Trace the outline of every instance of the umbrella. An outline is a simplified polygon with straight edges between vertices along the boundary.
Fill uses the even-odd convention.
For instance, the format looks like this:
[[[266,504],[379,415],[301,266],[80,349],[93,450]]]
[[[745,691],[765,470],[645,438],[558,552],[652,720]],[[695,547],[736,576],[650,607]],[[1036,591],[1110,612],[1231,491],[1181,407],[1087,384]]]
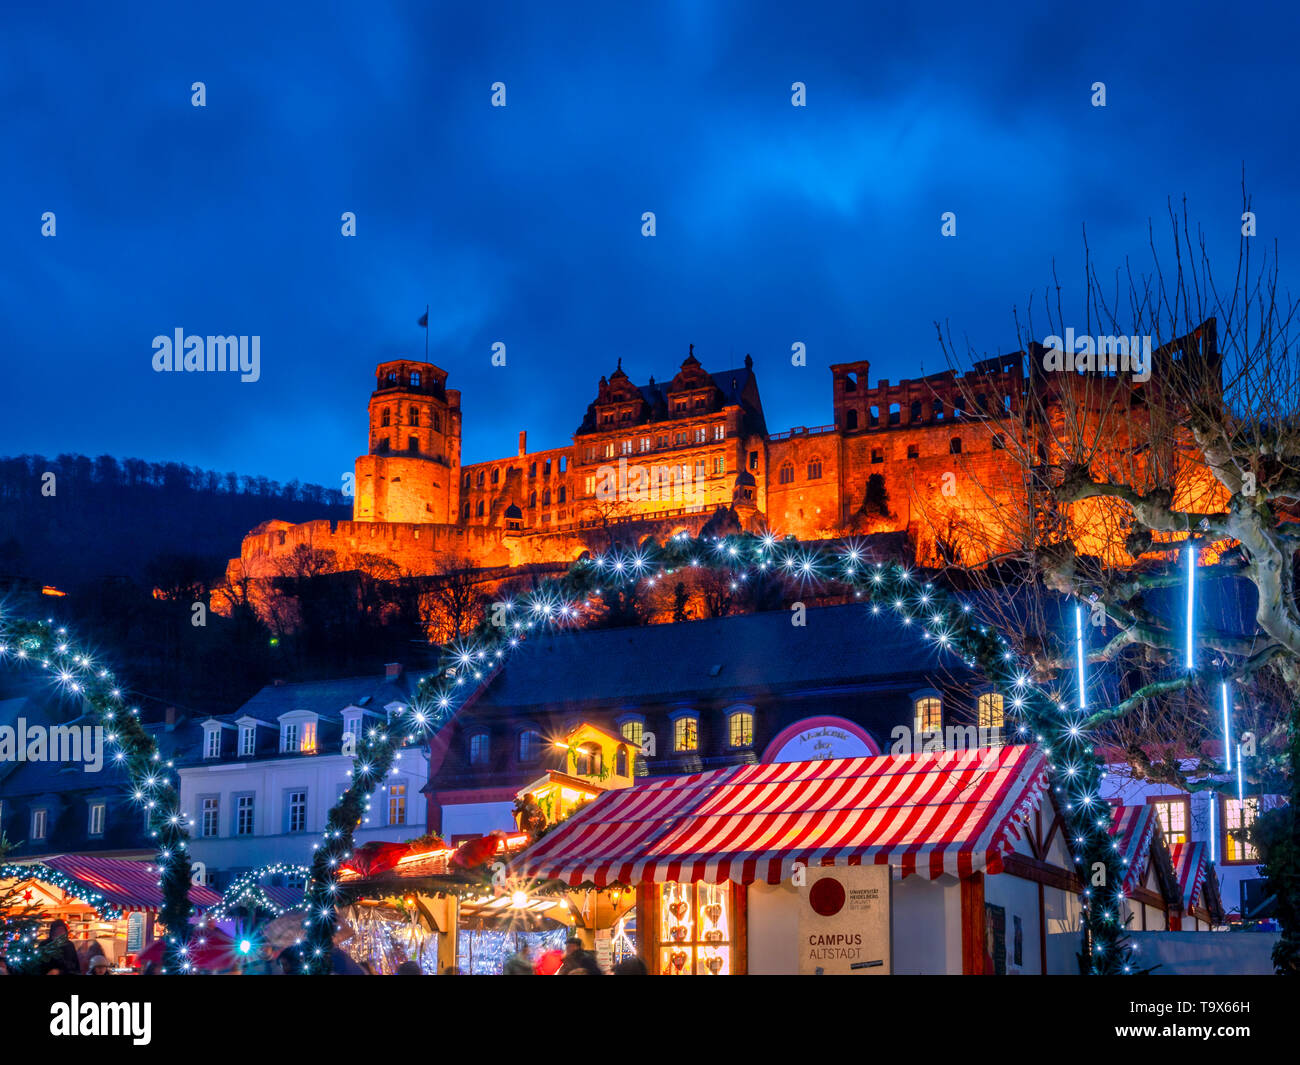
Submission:
[[[306,915],[301,911],[290,911],[267,923],[261,931],[261,937],[279,951],[294,944],[304,936],[303,922]]]
[[[544,952],[537,958],[534,967],[535,973],[539,975],[551,975],[556,973],[562,963],[563,957],[561,951],[552,949]]]
[[[238,947],[230,936],[215,927],[209,927],[200,932],[196,929],[191,929],[194,934],[189,957],[194,967],[204,971],[219,971],[231,968],[239,956]],[[166,945],[164,939],[156,939],[137,956],[137,964],[162,963]]]

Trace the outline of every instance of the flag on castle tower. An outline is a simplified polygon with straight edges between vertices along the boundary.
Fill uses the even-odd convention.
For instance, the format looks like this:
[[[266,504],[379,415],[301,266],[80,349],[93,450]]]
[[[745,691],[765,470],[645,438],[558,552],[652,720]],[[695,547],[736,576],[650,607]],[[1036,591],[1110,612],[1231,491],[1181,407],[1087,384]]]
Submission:
[[[426,312],[421,316],[417,323],[419,326],[427,328],[428,326],[428,310],[426,307]]]

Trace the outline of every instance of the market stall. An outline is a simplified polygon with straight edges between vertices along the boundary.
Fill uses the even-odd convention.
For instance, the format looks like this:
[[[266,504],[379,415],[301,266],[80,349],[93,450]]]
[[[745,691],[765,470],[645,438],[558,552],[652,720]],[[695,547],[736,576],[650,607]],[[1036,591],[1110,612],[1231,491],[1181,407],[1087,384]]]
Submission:
[[[118,970],[134,969],[139,956],[162,932],[155,919],[163,901],[155,870],[148,862],[83,855],[59,855],[28,863],[13,863],[0,867],[0,886],[15,888],[25,903],[36,906],[36,919],[46,924],[60,918],[68,924],[70,938],[83,962],[95,942]],[[190,899],[198,909],[216,905],[221,899],[208,888],[196,885],[190,888]]]

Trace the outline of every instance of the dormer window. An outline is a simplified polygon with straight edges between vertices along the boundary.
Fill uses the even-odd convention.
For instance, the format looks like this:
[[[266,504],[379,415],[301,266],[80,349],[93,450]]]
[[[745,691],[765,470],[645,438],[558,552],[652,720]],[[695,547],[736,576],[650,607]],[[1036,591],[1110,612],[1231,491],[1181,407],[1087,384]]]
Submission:
[[[281,722],[281,737],[280,752],[285,753],[295,753],[314,754],[317,750],[317,723],[315,717],[304,715],[293,720]]]
[[[302,736],[299,750],[303,753],[315,753],[317,749],[317,731],[316,722],[312,721],[303,722],[302,731]]]
[[[239,752],[240,756],[252,756],[255,752],[255,745],[256,739],[255,726],[251,725],[244,725],[240,727],[239,738]]]
[[[213,727],[205,730],[204,745],[204,759],[210,759],[220,758],[221,753],[221,729],[218,727]]]
[[[281,736],[281,752],[292,752],[298,750],[299,736],[299,725],[296,723],[290,723],[282,725]]]

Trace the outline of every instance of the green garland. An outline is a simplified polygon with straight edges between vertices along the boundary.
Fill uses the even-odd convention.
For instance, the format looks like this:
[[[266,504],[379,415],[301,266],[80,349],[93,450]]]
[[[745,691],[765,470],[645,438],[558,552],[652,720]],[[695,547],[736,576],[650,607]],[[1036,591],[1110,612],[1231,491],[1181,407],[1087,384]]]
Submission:
[[[113,764],[127,770],[133,798],[149,811],[150,837],[156,841],[159,883],[164,901],[158,917],[167,930],[162,971],[166,973],[189,973],[189,920],[192,910],[188,895],[192,875],[185,819],[180,809],[172,761],[163,761],[156,744],[139,719],[139,708],[128,707],[122,690],[112,674],[74,646],[65,629],[45,621],[0,616],[0,659],[40,667],[61,690],[86,702],[97,716],[111,746]]]
[[[1081,882],[1084,932],[1080,963],[1082,973],[1099,975],[1132,973],[1131,949],[1121,921],[1124,868],[1110,838],[1111,807],[1099,794],[1103,768],[1082,724],[1085,715],[1035,685],[1005,638],[975,619],[969,607],[899,564],[869,564],[859,547],[825,549],[770,535],[746,534],[702,541],[680,534],[662,546],[649,542],[637,549],[620,548],[574,563],[564,576],[496,605],[469,640],[447,647],[437,675],[420,680],[417,696],[391,727],[372,727],[353,764],[352,782],[330,814],[324,837],[314,857],[307,895],[307,957],[303,972],[327,974],[341,891],[337,871],[351,855],[353,832],[369,808],[369,796],[390,771],[403,745],[424,740],[447,723],[473,692],[490,682],[506,655],[535,629],[580,626],[606,589],[619,596],[683,569],[704,568],[731,572],[738,581],[775,576],[808,587],[830,582],[870,604],[874,613],[893,612],[907,628],[915,625],[923,638],[961,656],[968,666],[978,669],[1007,696],[1008,713],[1023,740],[1039,743],[1049,762],[1049,783],[1069,830],[1068,840]]]

